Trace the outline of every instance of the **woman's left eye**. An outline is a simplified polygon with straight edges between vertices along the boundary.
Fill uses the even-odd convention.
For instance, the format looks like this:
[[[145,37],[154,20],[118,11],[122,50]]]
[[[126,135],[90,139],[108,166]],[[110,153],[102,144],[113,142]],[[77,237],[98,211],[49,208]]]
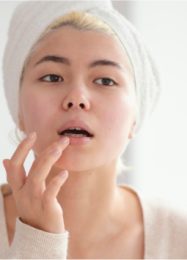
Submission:
[[[40,81],[47,82],[62,82],[63,80],[64,79],[60,76],[55,74],[50,74],[46,75],[40,78]]]
[[[117,85],[117,83],[113,80],[109,78],[100,78],[94,81],[96,82],[96,83],[100,85],[111,86]]]

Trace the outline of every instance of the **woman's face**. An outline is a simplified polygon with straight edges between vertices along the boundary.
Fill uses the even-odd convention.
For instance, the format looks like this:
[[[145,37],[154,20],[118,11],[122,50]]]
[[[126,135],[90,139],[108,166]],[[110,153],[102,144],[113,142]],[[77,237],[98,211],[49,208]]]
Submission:
[[[69,26],[66,26],[48,35],[39,42],[26,67],[20,93],[20,117],[23,130],[28,133],[36,130],[38,138],[34,148],[35,155],[40,154],[43,150],[53,142],[62,138],[62,134],[63,130],[68,130],[63,133],[69,135],[71,144],[66,148],[57,165],[70,171],[82,171],[94,169],[115,162],[124,150],[128,143],[133,131],[135,119],[136,104],[131,67],[123,48],[118,40],[102,33],[91,31],[79,31]],[[93,137],[78,134],[78,130],[87,130]],[[72,128],[77,128],[74,136]]]

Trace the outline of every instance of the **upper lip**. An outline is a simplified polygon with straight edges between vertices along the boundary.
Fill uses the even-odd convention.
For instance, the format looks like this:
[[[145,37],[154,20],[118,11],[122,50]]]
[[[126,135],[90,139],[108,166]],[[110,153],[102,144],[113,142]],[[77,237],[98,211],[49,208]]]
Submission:
[[[72,120],[70,121],[69,121],[65,123],[59,128],[58,133],[59,134],[60,134],[67,129],[72,128],[81,128],[81,129],[86,131],[90,134],[92,135],[90,136],[94,136],[93,132],[92,131],[88,125],[84,122],[81,120]]]

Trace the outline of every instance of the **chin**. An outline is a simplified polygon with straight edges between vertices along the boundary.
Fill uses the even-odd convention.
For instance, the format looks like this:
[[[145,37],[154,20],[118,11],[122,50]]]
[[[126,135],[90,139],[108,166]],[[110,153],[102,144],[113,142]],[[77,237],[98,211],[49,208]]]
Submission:
[[[76,172],[87,171],[92,168],[93,168],[93,163],[89,163],[89,160],[79,154],[79,156],[74,156],[68,157],[70,156],[64,156],[57,161],[55,165],[56,166],[59,168],[64,169],[70,172]]]
[[[55,166],[57,166],[59,168],[64,169],[70,172],[87,172],[95,170],[101,168],[104,164],[102,160],[101,162],[101,158],[95,158],[94,160],[93,156],[87,156],[79,154],[80,155],[74,156],[64,156],[59,159],[56,163]]]

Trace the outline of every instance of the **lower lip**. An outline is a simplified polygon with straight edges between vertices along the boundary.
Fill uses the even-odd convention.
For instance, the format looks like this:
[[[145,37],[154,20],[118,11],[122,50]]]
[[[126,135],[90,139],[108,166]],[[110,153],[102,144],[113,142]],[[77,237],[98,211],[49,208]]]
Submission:
[[[82,137],[68,136],[68,137],[70,141],[70,145],[83,145],[89,143],[91,140],[92,142],[93,137]]]

